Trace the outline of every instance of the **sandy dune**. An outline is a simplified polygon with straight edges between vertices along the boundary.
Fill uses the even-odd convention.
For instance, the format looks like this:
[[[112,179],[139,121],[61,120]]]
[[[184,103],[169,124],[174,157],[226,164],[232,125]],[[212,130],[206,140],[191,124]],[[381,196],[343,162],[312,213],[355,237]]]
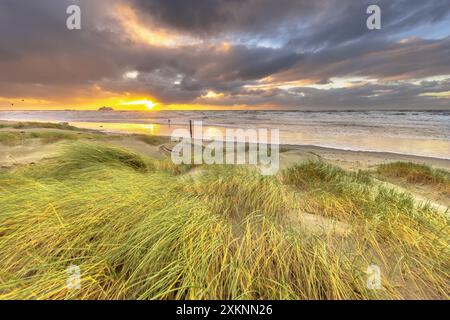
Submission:
[[[280,153],[280,165],[281,169],[288,167],[305,160],[323,160],[347,170],[370,170],[381,164],[398,161],[406,161],[424,164],[443,169],[450,170],[450,160],[414,156],[380,152],[351,151],[309,146],[296,146],[282,146],[289,151]],[[0,143],[0,167],[4,168],[22,164],[34,164],[44,159],[55,156],[64,141],[47,144],[43,143],[38,139],[28,139],[19,145],[9,145]],[[171,142],[164,145],[150,145],[142,141],[136,135],[108,135],[102,134],[98,140],[120,147],[127,148],[137,153],[158,159],[163,159],[168,156],[166,150],[172,147]],[[413,194],[418,202],[430,204],[441,212],[446,212],[450,204],[450,199],[431,190],[417,186],[406,186],[380,181],[380,184]],[[73,133],[77,134],[77,132],[58,129],[32,128],[24,129],[1,128],[0,132],[6,131],[15,132],[36,132],[53,131]]]

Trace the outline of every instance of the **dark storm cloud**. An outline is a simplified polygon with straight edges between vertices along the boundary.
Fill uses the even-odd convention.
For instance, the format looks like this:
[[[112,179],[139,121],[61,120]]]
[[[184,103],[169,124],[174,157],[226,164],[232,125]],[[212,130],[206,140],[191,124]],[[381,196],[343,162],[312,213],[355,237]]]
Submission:
[[[164,103],[204,103],[222,105],[270,105],[287,108],[405,107],[447,107],[450,100],[422,95],[449,91],[447,81],[412,83],[412,79],[450,74],[450,2],[446,0],[421,1],[409,0],[388,1],[326,0],[311,1],[301,0],[200,0],[192,1],[170,0],[95,0],[1,0],[0,5],[0,97],[28,96],[38,98],[61,99],[70,95],[92,95],[92,85],[98,85],[105,91],[119,95],[129,91],[147,94]],[[134,10],[142,26],[163,28],[166,32],[188,36],[195,40],[174,47],[137,42],[126,33],[118,18],[123,13],[115,9],[114,4],[126,4]],[[378,80],[378,84],[368,83],[348,88],[343,87],[330,89],[302,87],[302,83],[333,85],[333,79],[359,76]],[[82,7],[83,30],[74,32],[65,29],[66,9],[69,4],[78,4]],[[382,30],[370,31],[365,26],[367,4],[378,3],[382,10]],[[420,31],[442,23],[449,28],[439,31],[440,36],[428,38]],[[123,74],[132,69],[140,72],[136,80],[124,79]],[[221,96],[214,99],[203,98],[211,90]],[[281,86],[287,81],[300,83],[293,88]],[[266,87],[259,87],[263,79]]]
[[[363,76],[380,79],[399,79],[418,78],[450,74],[450,37],[440,40],[424,40],[412,39],[404,43],[394,43],[384,40],[368,42],[363,45],[359,42],[336,47],[332,50],[326,50],[307,55],[297,64],[285,72],[275,75],[275,78],[285,80],[294,80],[300,77],[318,79],[329,79],[330,77]]]
[[[383,39],[395,38],[400,33],[406,32],[419,26],[425,24],[438,22],[447,18],[450,11],[450,6],[448,0],[419,1],[421,0],[401,0],[393,1],[389,0],[367,1],[337,1],[331,9],[334,10],[326,15],[327,20],[323,21],[317,21],[307,27],[312,31],[312,36],[302,34],[292,37],[289,42],[290,45],[302,47],[317,47],[322,48],[328,46],[334,46],[350,41],[355,42],[356,40],[360,44]],[[359,14],[366,11],[369,4],[375,4],[379,5],[382,11],[382,22],[383,28],[376,32],[368,32],[365,24],[367,16]]]
[[[1,41],[0,54],[0,81],[54,84],[67,83],[82,83],[88,80],[94,80],[106,76],[114,75],[123,63],[127,60],[128,50],[115,46],[115,41],[108,34],[97,31],[92,24],[96,13],[102,13],[98,5],[89,4],[89,10],[85,10],[86,32],[71,32],[65,28],[67,6],[78,2],[59,0],[32,0],[28,1],[20,0],[1,0],[0,5],[0,11],[2,15],[0,21],[0,37]]]
[[[297,23],[301,20],[305,21],[310,19],[311,15],[319,12],[324,7],[328,5],[323,1],[287,0],[204,0],[187,1],[181,0],[133,0],[138,8],[161,24],[168,27],[202,36],[213,36],[231,32],[257,34],[278,31],[282,28],[293,23]]]
[[[226,34],[237,37],[247,35],[257,38],[262,37],[282,38],[292,45],[306,45],[307,48],[326,45],[332,45],[365,37],[373,38],[390,36],[426,23],[435,23],[448,17],[450,6],[448,0],[434,0],[430,1],[416,0],[321,0],[317,1],[305,0],[200,0],[191,1],[177,0],[133,0],[137,7],[145,14],[151,17],[164,26],[200,36],[218,36]],[[369,33],[366,27],[366,8],[372,4],[377,4],[382,8],[384,29],[376,33]]]

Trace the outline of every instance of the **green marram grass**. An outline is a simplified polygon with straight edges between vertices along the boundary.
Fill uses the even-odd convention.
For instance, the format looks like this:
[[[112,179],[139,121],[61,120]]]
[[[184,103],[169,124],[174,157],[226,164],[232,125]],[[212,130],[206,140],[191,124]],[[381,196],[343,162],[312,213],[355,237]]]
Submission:
[[[449,298],[449,218],[425,206],[417,206],[410,196],[380,187],[365,173],[350,173],[321,162],[305,162],[284,171],[277,176],[263,177],[251,167],[219,166],[175,166],[169,160],[157,161],[126,150],[103,144],[74,141],[66,144],[58,157],[41,162],[33,166],[20,166],[0,172],[0,298],[7,299],[356,299]],[[292,222],[301,214],[316,215],[348,225],[351,233],[344,236],[333,232],[315,233]],[[373,262],[381,267],[383,290],[369,290],[366,285],[366,269]],[[67,267],[77,265],[81,270],[81,290],[69,290],[67,286]]]
[[[66,140],[70,141],[81,140],[107,140],[120,138],[120,136],[109,134],[107,135],[102,132],[86,129],[77,128],[65,123],[25,122],[0,122],[0,146],[19,146],[33,140],[38,140],[44,144],[50,144]],[[151,135],[146,139],[152,139]]]
[[[155,146],[161,145],[165,143],[170,142],[170,138],[164,136],[146,135],[136,135],[138,134],[134,135],[137,139],[145,143],[150,145]]]
[[[103,136],[99,134],[67,132],[61,131],[49,131],[35,132],[31,131],[27,132],[11,131],[6,131],[4,132],[0,132],[0,145],[12,146],[16,146],[24,144],[25,142],[33,139],[37,139],[41,142],[45,144],[49,144],[54,143],[65,140],[83,140],[81,139],[96,140],[103,138],[111,138],[107,136]]]
[[[67,123],[58,123],[38,122],[4,122],[0,123],[0,129],[6,128],[13,129],[56,129],[61,130],[82,131],[89,131],[91,130],[77,128]]]
[[[393,162],[395,163],[384,164],[377,167],[376,173],[382,178],[394,180],[409,184],[431,187],[449,197],[450,197],[450,173],[441,169],[436,169],[426,165],[407,162]]]

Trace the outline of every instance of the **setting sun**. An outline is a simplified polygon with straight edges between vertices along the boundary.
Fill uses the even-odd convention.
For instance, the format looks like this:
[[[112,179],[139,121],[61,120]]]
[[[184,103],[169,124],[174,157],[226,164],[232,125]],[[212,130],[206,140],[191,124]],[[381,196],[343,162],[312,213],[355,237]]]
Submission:
[[[151,110],[156,106],[156,104],[150,101],[147,101],[146,104],[145,104],[148,109]]]

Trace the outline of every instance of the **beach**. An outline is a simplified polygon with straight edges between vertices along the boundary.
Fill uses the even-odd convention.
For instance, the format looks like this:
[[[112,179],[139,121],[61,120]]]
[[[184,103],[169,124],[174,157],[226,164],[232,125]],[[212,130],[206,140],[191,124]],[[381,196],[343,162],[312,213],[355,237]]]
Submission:
[[[49,131],[62,134],[62,138],[50,144],[36,139],[31,139],[19,144],[1,145],[0,167],[6,168],[18,165],[29,165],[55,156],[59,150],[59,144],[64,144],[64,134],[72,134],[79,130],[78,134],[95,133],[90,139],[97,141],[105,141],[114,146],[125,148],[146,156],[161,160],[170,157],[162,147],[166,146],[169,150],[175,145],[170,136],[157,136],[161,138],[155,146],[142,141],[142,131],[119,131],[91,129],[81,128],[73,130],[41,128],[13,128],[21,122],[0,121],[0,134],[4,132],[25,133],[44,133]],[[450,171],[450,159],[445,159],[387,152],[361,151],[346,150],[308,145],[282,144],[278,147],[282,150],[280,154],[280,171],[298,163],[306,161],[324,161],[349,171],[370,170],[376,169],[380,165],[398,162],[408,162],[421,164],[444,170]],[[442,207],[450,206],[450,198],[439,196],[422,188],[414,191],[424,194],[425,198],[419,196],[422,200],[426,201],[426,197],[443,202]],[[2,124],[6,127],[1,128]]]
[[[190,121],[201,123],[204,131],[210,129],[222,131],[228,129],[275,129],[280,131],[280,144],[323,147],[343,150],[385,152],[446,159],[450,159],[450,111],[372,111],[348,112],[344,111],[334,112],[319,111],[315,112],[287,111],[153,111],[149,112],[137,111],[115,111],[111,112],[87,111],[0,111],[0,120],[19,121],[68,122],[77,127],[113,133],[131,133],[170,136],[175,129],[187,129]]]
[[[386,152],[345,150],[334,148],[329,148],[310,145],[280,144],[280,148],[289,150],[282,153],[280,159],[282,167],[286,167],[295,162],[308,159],[322,159],[350,170],[368,169],[381,164],[397,161],[410,161],[435,166],[439,168],[450,170],[450,160],[446,159]],[[27,147],[21,146],[14,146],[9,150],[5,150],[5,145],[0,160],[0,166],[9,166],[14,163],[24,163],[45,157],[47,152],[51,152],[51,148],[47,149],[42,149],[38,142],[33,147],[33,144]],[[103,134],[113,137],[119,136],[122,138],[111,142],[121,146],[128,147],[138,152],[154,156],[160,156],[154,146],[150,146],[144,143],[136,143],[132,137],[132,132],[143,134],[148,131],[112,131],[110,130]],[[6,128],[0,128],[0,132],[24,132],[21,128],[4,127]],[[25,132],[40,132],[49,130],[44,128],[34,128],[30,129],[26,129]],[[2,124],[10,126],[16,125],[20,122],[8,121],[0,121],[0,127]],[[66,130],[54,129],[53,132],[67,132]],[[94,129],[88,129],[100,133],[101,127]],[[170,135],[165,136],[169,142]]]

